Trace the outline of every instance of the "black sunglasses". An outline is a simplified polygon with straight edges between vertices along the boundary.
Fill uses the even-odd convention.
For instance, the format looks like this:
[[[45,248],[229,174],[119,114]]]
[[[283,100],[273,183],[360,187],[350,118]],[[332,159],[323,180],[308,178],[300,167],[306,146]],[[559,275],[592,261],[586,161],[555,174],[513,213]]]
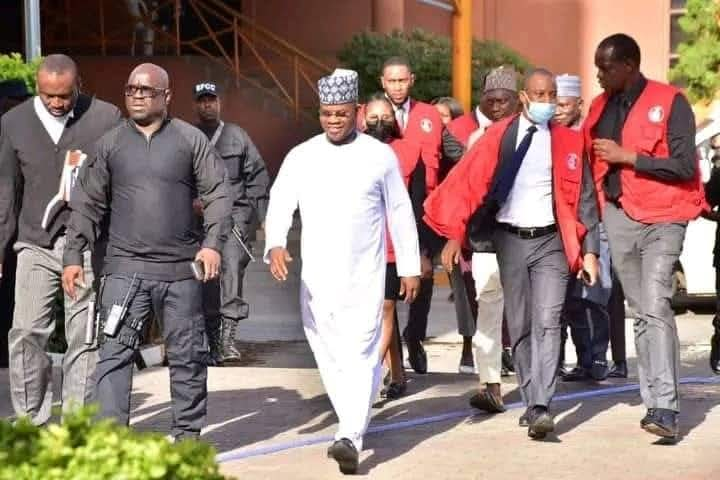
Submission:
[[[137,96],[141,98],[154,98],[160,95],[164,95],[167,90],[162,88],[157,88],[149,86],[143,85],[126,85],[124,88],[124,95],[128,97],[133,97]]]

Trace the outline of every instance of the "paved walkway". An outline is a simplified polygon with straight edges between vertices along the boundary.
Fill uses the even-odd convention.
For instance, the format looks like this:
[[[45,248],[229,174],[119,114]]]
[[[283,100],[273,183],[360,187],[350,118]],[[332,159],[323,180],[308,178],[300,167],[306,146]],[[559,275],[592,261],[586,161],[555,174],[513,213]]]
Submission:
[[[466,402],[476,386],[476,377],[456,374],[461,345],[432,340],[428,346],[430,375],[411,375],[408,396],[398,401],[375,405],[373,426],[389,430],[368,435],[359,473],[370,478],[527,479],[574,479],[591,474],[594,479],[713,479],[720,475],[720,383],[690,383],[682,387],[681,441],[675,446],[661,445],[637,426],[644,413],[637,390],[603,395],[597,393],[635,383],[636,378],[584,384],[559,384],[553,411],[557,416],[557,434],[542,442],[531,441],[516,422],[522,410],[515,408],[500,416],[473,415]],[[309,479],[340,478],[334,463],[324,457],[328,438],[332,436],[336,422],[306,343],[298,341],[282,342],[246,343],[247,366],[211,369],[209,379],[209,417],[203,438],[216,446],[221,455],[223,471],[240,479],[263,479],[286,478]],[[166,368],[152,368],[136,374],[133,401],[133,425],[142,430],[169,431],[171,419]],[[682,377],[714,381],[707,366],[710,315],[686,314],[678,317],[682,344]],[[6,372],[0,370],[0,415],[10,415]],[[513,377],[508,377],[504,387],[508,405],[520,400]],[[577,398],[573,393],[594,391],[588,398]],[[631,376],[636,370],[631,360]]]
[[[452,305],[447,300],[448,288],[437,288],[430,321],[428,350],[430,375],[411,375],[407,396],[395,402],[376,404],[372,425],[378,432],[368,435],[361,459],[360,475],[380,479],[578,479],[720,479],[720,382],[720,377],[711,377],[707,364],[711,315],[688,313],[678,316],[682,350],[682,376],[692,381],[682,386],[681,440],[674,446],[663,445],[637,426],[645,410],[633,385],[636,381],[631,326],[628,321],[628,352],[631,359],[631,379],[582,384],[560,383],[552,410],[556,416],[557,434],[544,441],[531,441],[517,423],[521,411],[518,407],[498,416],[473,415],[466,402],[476,387],[476,377],[457,375],[460,348]],[[247,288],[253,316],[239,329],[247,359],[242,367],[210,369],[208,426],[202,437],[218,447],[223,471],[240,479],[314,479],[341,478],[335,463],[325,458],[325,451],[337,423],[303,337],[297,310],[297,271],[288,285],[274,285],[262,264],[253,264]],[[133,399],[133,425],[140,430],[169,431],[171,421],[168,375],[166,368],[151,368],[136,374]],[[0,371],[0,416],[11,415],[6,371]],[[504,387],[506,403],[512,405],[520,400],[514,377],[508,377]],[[573,362],[572,347],[568,345],[568,361]]]

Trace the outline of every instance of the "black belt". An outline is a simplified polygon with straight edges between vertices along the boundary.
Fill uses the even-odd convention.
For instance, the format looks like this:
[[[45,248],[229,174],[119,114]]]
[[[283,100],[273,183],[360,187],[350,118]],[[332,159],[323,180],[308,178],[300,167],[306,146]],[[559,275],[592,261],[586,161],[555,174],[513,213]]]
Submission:
[[[499,227],[523,239],[532,239],[541,237],[553,233],[557,232],[557,227],[555,224],[543,227],[518,227],[504,223],[498,223]]]

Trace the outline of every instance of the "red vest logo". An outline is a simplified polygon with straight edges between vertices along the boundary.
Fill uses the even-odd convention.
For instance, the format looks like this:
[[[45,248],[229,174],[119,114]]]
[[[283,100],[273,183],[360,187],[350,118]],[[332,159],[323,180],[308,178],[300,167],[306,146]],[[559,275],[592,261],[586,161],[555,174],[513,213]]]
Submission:
[[[427,118],[423,118],[420,123],[420,127],[424,132],[429,133],[431,132],[433,128],[433,124],[431,120]]]
[[[577,168],[578,160],[578,156],[574,153],[570,153],[567,157],[567,166],[569,170],[576,170]]]
[[[658,105],[651,107],[648,111],[648,119],[653,123],[660,123],[664,118],[664,110],[662,106]]]

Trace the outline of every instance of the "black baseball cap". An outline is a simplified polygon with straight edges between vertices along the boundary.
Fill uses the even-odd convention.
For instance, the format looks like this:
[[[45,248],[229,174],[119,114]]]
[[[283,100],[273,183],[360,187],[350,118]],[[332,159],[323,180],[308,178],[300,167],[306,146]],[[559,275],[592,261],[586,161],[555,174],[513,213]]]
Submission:
[[[193,95],[196,100],[203,96],[209,95],[216,97],[220,94],[218,86],[212,82],[203,82],[195,85],[193,89]]]

